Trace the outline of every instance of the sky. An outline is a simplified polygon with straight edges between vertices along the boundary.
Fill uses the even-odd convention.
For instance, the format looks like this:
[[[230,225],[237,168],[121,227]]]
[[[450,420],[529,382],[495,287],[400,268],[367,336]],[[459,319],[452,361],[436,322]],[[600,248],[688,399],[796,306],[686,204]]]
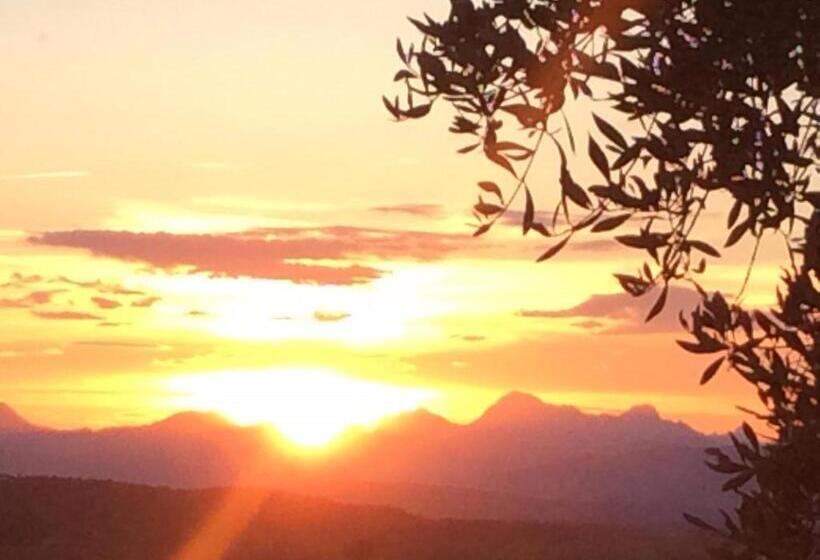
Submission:
[[[544,245],[506,222],[481,239],[471,237],[470,212],[479,179],[506,180],[479,155],[458,156],[459,140],[446,132],[449,114],[444,106],[422,121],[396,124],[382,107],[381,94],[398,92],[391,79],[397,68],[395,37],[414,37],[405,16],[446,11],[445,0],[402,2],[200,1],[0,0],[0,123],[5,132],[0,151],[0,397],[34,422],[64,428],[146,423],[187,408],[214,409],[240,422],[271,421],[285,431],[318,441],[351,424],[370,424],[385,414],[424,406],[457,422],[469,422],[502,394],[515,389],[592,412],[614,412],[645,402],[704,431],[729,430],[743,418],[734,405],[755,406],[754,391],[727,371],[704,388],[696,382],[710,359],[686,354],[673,342],[682,335],[674,316],[694,298],[683,286],[671,293],[670,310],[647,326],[642,320],[651,303],[623,295],[612,273],[636,271],[641,257],[601,236],[581,237],[554,261],[534,263]],[[771,302],[778,273],[777,242],[766,242],[744,300],[755,306]],[[709,288],[738,292],[751,248],[742,244],[711,265],[704,281]],[[704,213],[702,236],[720,246],[725,235],[720,205]],[[553,195],[548,154],[537,177],[545,201]],[[591,107],[579,103],[568,111],[583,130]],[[326,424],[307,435],[303,425],[321,416]]]

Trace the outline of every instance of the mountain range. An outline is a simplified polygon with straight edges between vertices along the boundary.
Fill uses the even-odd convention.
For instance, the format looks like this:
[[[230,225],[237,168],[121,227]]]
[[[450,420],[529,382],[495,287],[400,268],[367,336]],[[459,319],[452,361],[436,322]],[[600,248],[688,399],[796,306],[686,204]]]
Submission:
[[[285,440],[269,427],[237,427],[214,413],[184,412],[150,425],[97,430],[60,431],[33,426],[6,405],[0,405],[0,473],[27,476],[42,475],[110,480],[187,489],[232,486],[266,487],[353,503],[395,506],[428,517],[611,523],[680,529],[684,510],[707,517],[709,513],[732,505],[732,496],[720,493],[721,480],[704,466],[704,448],[727,445],[724,437],[699,433],[681,422],[666,421],[650,406],[640,406],[618,415],[590,415],[573,407],[549,405],[530,395],[512,392],[499,400],[472,423],[460,426],[423,409],[389,418],[373,430],[348,433],[344,444],[321,454],[297,454]]]

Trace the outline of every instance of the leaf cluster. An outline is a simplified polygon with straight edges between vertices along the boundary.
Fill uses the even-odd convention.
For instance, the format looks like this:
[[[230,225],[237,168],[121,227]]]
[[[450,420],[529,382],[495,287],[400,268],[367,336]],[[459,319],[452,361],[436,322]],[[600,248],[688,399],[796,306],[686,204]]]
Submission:
[[[618,243],[647,255],[639,271],[615,275],[626,292],[638,297],[661,285],[647,320],[663,311],[671,282],[689,282],[703,295],[700,307],[680,320],[692,338],[679,343],[688,352],[719,355],[700,377],[707,384],[723,368],[731,369],[755,386],[766,412],[757,415],[777,436],[763,445],[746,425],[746,444],[735,438],[735,460],[722,450],[712,450],[712,469],[730,476],[723,488],[742,494],[736,520],[726,515],[726,533],[735,545],[720,558],[808,558],[816,552],[820,514],[820,435],[818,431],[818,316],[820,312],[820,194],[818,190],[820,59],[820,2],[807,0],[453,0],[447,19],[410,19],[422,38],[408,48],[397,44],[402,67],[395,77],[406,89],[405,101],[384,99],[386,107],[397,120],[425,117],[438,102],[453,109],[452,133],[468,139],[461,153],[478,152],[509,175],[509,187],[482,180],[474,209],[477,236],[487,233],[516,200],[523,199],[522,230],[549,240],[539,262],[556,256],[578,232],[612,235]],[[721,250],[704,240],[698,228],[702,214],[718,195],[727,200],[725,248],[772,234],[786,238],[789,254],[777,307],[769,312],[750,310],[702,288],[698,279],[710,259],[720,259]],[[582,154],[563,108],[568,99],[590,109],[592,124]],[[558,166],[554,183],[541,188],[529,178],[537,156],[548,148]],[[584,158],[597,177],[592,183],[582,181],[570,161]],[[544,191],[552,190],[559,200],[546,216],[536,207]],[[560,115],[562,127],[558,132],[549,125]]]

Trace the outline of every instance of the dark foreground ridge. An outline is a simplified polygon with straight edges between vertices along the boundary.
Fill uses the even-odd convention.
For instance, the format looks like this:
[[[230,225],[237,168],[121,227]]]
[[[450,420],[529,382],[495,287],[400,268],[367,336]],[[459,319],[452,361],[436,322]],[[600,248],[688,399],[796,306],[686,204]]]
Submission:
[[[347,505],[321,499],[257,490],[178,490],[110,482],[36,477],[24,478],[0,477],[0,560],[170,560],[188,541],[197,538],[199,528],[216,512],[231,493],[262,494],[265,500],[247,525],[233,541],[224,560],[376,560],[511,560],[561,560],[565,559],[604,560],[694,560],[701,558],[691,550],[701,536],[658,536],[636,530],[588,524],[535,523],[473,520],[426,519],[389,507]]]

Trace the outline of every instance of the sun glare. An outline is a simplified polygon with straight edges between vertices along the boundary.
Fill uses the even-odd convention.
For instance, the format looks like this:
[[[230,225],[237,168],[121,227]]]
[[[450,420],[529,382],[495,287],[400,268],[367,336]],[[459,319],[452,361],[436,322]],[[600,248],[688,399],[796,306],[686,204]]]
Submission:
[[[174,395],[174,406],[190,409],[216,412],[241,425],[270,424],[292,443],[302,447],[318,447],[328,444],[352,427],[370,427],[386,416],[415,409],[436,396],[431,391],[354,379],[331,371],[311,369],[290,369],[259,372],[216,373],[184,376],[170,379],[166,386]]]

